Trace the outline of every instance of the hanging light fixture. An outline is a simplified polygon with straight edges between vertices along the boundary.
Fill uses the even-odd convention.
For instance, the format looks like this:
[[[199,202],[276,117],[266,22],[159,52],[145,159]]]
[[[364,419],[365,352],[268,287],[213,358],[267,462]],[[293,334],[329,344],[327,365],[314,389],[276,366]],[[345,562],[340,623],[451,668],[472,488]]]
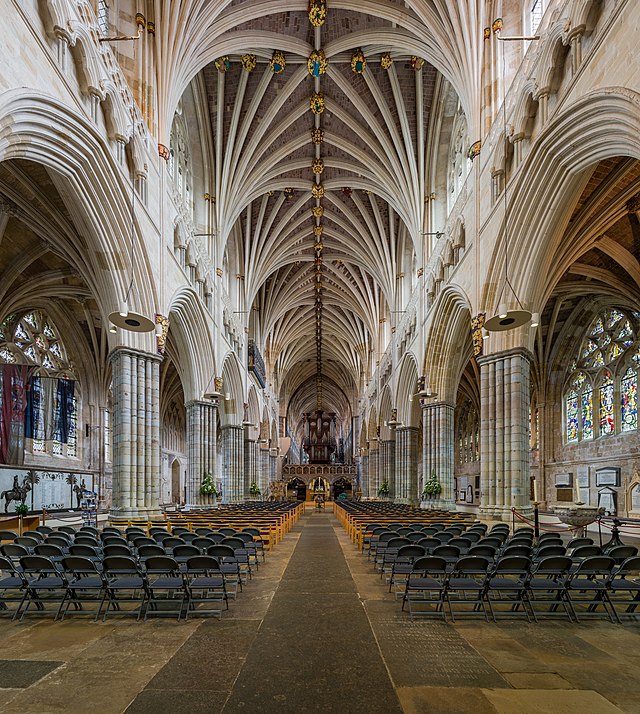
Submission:
[[[504,280],[498,300],[499,302],[498,313],[484,322],[484,329],[488,331],[504,331],[517,328],[524,325],[532,319],[532,313],[523,306],[509,278],[508,270],[509,246],[508,217],[509,219],[507,188],[507,151],[508,145],[506,107],[506,87],[505,60],[503,51],[502,56],[502,67],[503,81],[505,89],[503,99],[503,138],[504,142],[503,161],[503,177],[504,185],[503,189],[504,207]],[[508,297],[504,291],[508,288],[515,300],[517,308],[509,309],[507,301]]]
[[[135,223],[135,166],[132,166],[131,191],[131,232],[130,261],[131,277],[129,285],[123,301],[120,303],[119,310],[110,314],[108,319],[111,324],[131,332],[150,332],[156,329],[155,324],[152,320],[140,314],[130,311],[128,302],[132,291],[134,280],[134,267],[133,263],[134,257]],[[135,132],[135,114],[132,110],[131,140],[133,143]],[[122,39],[138,39],[136,38],[110,38],[114,41]],[[135,60],[135,49],[136,45],[134,43],[134,62]],[[139,29],[138,37],[141,34]]]

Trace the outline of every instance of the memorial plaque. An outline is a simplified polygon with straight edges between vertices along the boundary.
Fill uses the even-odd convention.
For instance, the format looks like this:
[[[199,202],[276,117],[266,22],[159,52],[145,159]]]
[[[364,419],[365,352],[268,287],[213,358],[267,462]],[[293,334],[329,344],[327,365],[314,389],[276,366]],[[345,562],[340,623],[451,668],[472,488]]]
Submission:
[[[631,495],[631,510],[635,512],[640,512],[640,483],[633,488]]]
[[[600,487],[603,486],[620,486],[620,468],[604,468],[596,470],[596,486]]]
[[[555,479],[555,486],[558,488],[567,487],[571,487],[573,484],[573,477],[572,473],[559,473],[561,474],[556,474]]]
[[[617,512],[616,504],[617,498],[617,494],[612,488],[607,487],[598,492],[598,507],[604,508],[605,514],[607,516],[615,516]]]

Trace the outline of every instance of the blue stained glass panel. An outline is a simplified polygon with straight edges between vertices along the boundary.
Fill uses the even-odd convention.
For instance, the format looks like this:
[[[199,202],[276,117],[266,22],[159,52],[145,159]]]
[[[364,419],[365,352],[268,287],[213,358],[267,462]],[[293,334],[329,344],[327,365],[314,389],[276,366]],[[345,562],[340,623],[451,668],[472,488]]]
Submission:
[[[593,439],[593,392],[591,387],[583,392],[581,401],[582,413],[582,439]]]
[[[569,442],[578,441],[578,414],[579,410],[578,403],[578,398],[577,394],[572,392],[568,396],[566,402],[566,418],[567,440]]]
[[[615,428],[614,413],[614,385],[610,375],[608,375],[602,384],[599,390],[600,402],[600,433],[603,435],[613,434]]]
[[[621,425],[622,431],[631,431],[637,428],[637,371],[629,367],[621,382]]]

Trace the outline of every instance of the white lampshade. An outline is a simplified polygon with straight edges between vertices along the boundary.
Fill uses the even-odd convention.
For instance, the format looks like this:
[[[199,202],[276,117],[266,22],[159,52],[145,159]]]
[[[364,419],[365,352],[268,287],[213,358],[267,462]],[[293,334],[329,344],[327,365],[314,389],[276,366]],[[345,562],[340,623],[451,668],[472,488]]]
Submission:
[[[499,305],[498,314],[498,318],[502,319],[506,318],[508,313],[507,306],[507,305],[503,303]]]
[[[123,318],[127,317],[129,311],[127,301],[123,301],[120,303],[119,314]]]
[[[530,326],[533,328],[538,327],[540,322],[540,314],[536,312],[532,314],[532,317]]]

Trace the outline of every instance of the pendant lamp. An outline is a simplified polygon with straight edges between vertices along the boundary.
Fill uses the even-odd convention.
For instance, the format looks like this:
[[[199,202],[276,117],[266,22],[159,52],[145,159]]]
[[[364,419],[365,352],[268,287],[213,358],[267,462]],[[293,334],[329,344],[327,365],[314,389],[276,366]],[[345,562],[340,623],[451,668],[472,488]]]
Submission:
[[[133,262],[134,256],[135,222],[135,199],[136,195],[135,186],[135,168],[132,166],[131,195],[131,232],[130,261],[131,279],[124,300],[120,303],[119,310],[111,313],[108,318],[111,324],[110,332],[115,332],[113,326],[132,332],[150,332],[156,329],[155,322],[145,316],[137,313],[130,310],[128,302],[132,291],[134,280],[134,266]],[[135,133],[135,112],[132,118],[131,142],[133,142]],[[110,38],[113,40],[132,39],[137,39],[137,37],[129,38]],[[137,36],[140,37],[140,30]]]
[[[523,306],[509,278],[508,268],[509,250],[509,218],[507,188],[507,156],[508,140],[507,135],[505,61],[503,51],[502,57],[503,81],[505,85],[505,90],[503,100],[503,138],[504,142],[503,161],[503,175],[504,185],[503,189],[504,207],[504,278],[499,298],[499,305],[497,314],[485,321],[484,329],[490,332],[495,331],[504,331],[520,327],[531,321],[532,313]],[[515,298],[516,307],[512,309],[508,307],[507,301],[509,297],[508,292]]]

